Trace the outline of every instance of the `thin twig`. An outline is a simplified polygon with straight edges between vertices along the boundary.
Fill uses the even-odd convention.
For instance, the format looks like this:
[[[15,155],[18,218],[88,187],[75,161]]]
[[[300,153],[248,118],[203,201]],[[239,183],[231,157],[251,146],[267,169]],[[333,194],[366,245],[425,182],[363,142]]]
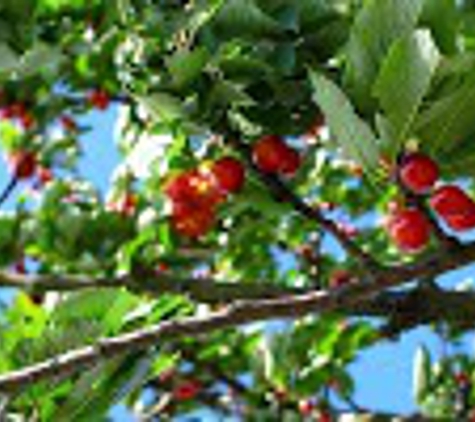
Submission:
[[[258,176],[263,183],[269,188],[273,195],[283,201],[290,203],[297,212],[306,217],[318,223],[320,227],[333,235],[348,254],[359,262],[360,266],[367,274],[371,273],[374,274],[381,270],[381,265],[369,254],[362,249],[341,230],[337,223],[325,217],[317,207],[312,207],[299,197],[277,176],[263,172],[256,166],[252,159],[252,152],[249,145],[241,141],[239,134],[234,131],[226,124],[222,124],[220,128],[224,133],[227,138],[227,142],[235,148],[242,156],[246,160],[247,164]]]
[[[9,197],[17,185],[18,183],[18,179],[16,176],[12,176],[9,181],[8,183],[3,190],[0,195],[0,206],[4,205],[3,204]]]

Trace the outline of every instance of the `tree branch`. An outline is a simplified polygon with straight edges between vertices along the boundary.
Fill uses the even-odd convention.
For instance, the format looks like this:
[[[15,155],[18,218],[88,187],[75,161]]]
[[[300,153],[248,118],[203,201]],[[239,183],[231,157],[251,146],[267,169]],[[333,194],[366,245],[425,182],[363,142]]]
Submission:
[[[275,319],[300,317],[310,313],[336,311],[350,307],[381,292],[387,288],[399,286],[421,276],[434,276],[470,263],[475,260],[475,243],[461,246],[456,250],[437,254],[421,262],[386,270],[375,278],[369,276],[369,281],[346,285],[330,291],[316,291],[300,295],[286,296],[279,298],[237,302],[225,308],[201,317],[192,317],[174,321],[165,321],[156,325],[114,337],[101,339],[96,344],[77,349],[22,369],[16,370],[0,376],[0,391],[11,392],[31,383],[51,377],[64,376],[102,360],[128,352],[147,348],[169,339],[177,340],[189,336],[201,336],[214,331],[254,322]]]
[[[233,283],[219,282],[210,278],[179,278],[167,273],[136,276],[126,276],[114,278],[89,278],[71,275],[27,275],[6,271],[0,271],[0,287],[6,287],[22,289],[30,293],[46,293],[50,291],[63,292],[75,291],[94,288],[126,288],[140,294],[146,293],[155,296],[159,296],[166,293],[183,294],[198,302],[213,304],[228,303],[237,300],[256,300],[280,297],[285,295],[306,293],[311,289],[283,287],[268,283]]]
[[[373,273],[378,272],[381,268],[380,264],[369,254],[359,247],[359,245],[348,237],[333,220],[327,219],[318,208],[309,205],[299,197],[278,177],[272,174],[268,174],[260,170],[253,162],[250,146],[240,141],[240,136],[229,128],[223,126],[224,132],[228,138],[228,142],[240,153],[246,161],[248,166],[258,175],[261,180],[270,190],[274,196],[291,204],[295,210],[304,216],[318,223],[320,227],[332,234],[341,245],[348,255],[356,259],[367,273]]]
[[[10,179],[8,183],[0,194],[0,207],[6,201],[17,185],[18,183],[18,179],[14,174]]]

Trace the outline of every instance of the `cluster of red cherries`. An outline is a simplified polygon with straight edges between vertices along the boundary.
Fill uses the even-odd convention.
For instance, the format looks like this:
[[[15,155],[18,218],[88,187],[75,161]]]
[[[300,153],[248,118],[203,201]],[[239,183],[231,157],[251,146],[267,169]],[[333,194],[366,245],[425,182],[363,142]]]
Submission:
[[[197,238],[208,232],[214,223],[217,205],[223,202],[229,194],[235,193],[242,189],[245,178],[245,170],[240,161],[230,156],[225,156],[209,164],[181,172],[168,181],[165,187],[165,193],[171,202],[172,208],[171,218],[173,227],[180,234],[192,238]]]
[[[442,184],[436,187],[436,183],[439,179],[439,169],[436,163],[428,156],[419,152],[412,152],[404,156],[397,170],[397,176],[400,183],[413,194],[427,196],[430,207],[437,216],[454,232],[463,232],[475,228],[475,202],[459,185],[449,184]],[[386,227],[389,235],[399,249],[405,252],[414,253],[421,251],[430,241],[432,227],[428,218],[424,211],[418,207],[409,205],[403,207],[397,206],[391,211]]]
[[[32,128],[35,124],[35,120],[33,116],[25,104],[18,102],[9,104],[2,107],[0,111],[0,118],[10,120],[17,121],[24,130],[28,130]]]
[[[239,160],[231,156],[224,156],[211,163],[179,173],[166,183],[164,191],[171,202],[172,208],[171,217],[172,225],[178,234],[191,238],[198,238],[208,232],[214,224],[217,206],[223,202],[231,194],[235,194],[241,190],[245,181],[245,168]],[[300,156],[298,152],[286,144],[282,137],[274,135],[262,137],[252,145],[252,158],[255,165],[262,171],[266,173],[287,176],[293,175],[300,165]]]

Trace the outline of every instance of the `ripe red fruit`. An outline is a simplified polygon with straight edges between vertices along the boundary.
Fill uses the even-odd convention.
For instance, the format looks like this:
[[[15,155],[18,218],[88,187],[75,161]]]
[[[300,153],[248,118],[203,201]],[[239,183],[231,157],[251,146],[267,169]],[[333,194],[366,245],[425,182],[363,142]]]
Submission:
[[[135,212],[136,207],[137,203],[137,198],[132,192],[127,192],[112,202],[107,205],[107,209],[113,212],[115,212],[126,217],[132,216]]]
[[[407,208],[397,211],[391,215],[387,225],[387,228],[389,236],[402,251],[414,253],[419,251],[427,245],[430,239],[431,229],[429,222],[425,215],[419,210],[415,208]]]
[[[446,185],[437,189],[430,198],[430,204],[433,209],[446,223],[448,227],[457,232],[465,231],[475,228],[475,202],[466,193],[463,189],[455,185]]]
[[[281,402],[285,402],[287,399],[288,401],[289,396],[288,392],[282,388],[276,388],[273,392],[274,397],[276,401]]]
[[[352,275],[346,270],[340,269],[336,269],[338,270],[333,271],[330,276],[329,285],[331,287],[339,287],[347,284],[351,282],[352,280]]]
[[[245,172],[244,167],[238,159],[231,157],[223,157],[213,163],[211,167],[211,172],[219,188],[226,193],[231,192],[238,192],[243,186],[245,178]]]
[[[401,165],[399,168],[399,177],[403,185],[412,192],[419,194],[425,193],[429,191],[437,180],[439,176],[439,170],[437,164],[429,157],[421,153],[412,153],[404,157]]]
[[[95,90],[94,90],[89,94],[88,99],[89,103],[94,107],[100,110],[106,110],[110,103],[110,98],[109,94],[105,91],[101,89],[97,89]]]
[[[196,205],[198,208],[202,202],[208,205],[214,205],[222,201],[224,198],[223,192],[218,187],[213,177],[208,173],[203,173],[196,169],[193,169],[179,174],[169,180],[164,189],[165,194],[174,202],[181,202]]]
[[[74,132],[77,131],[77,125],[76,121],[70,116],[68,115],[64,115],[60,117],[60,122],[64,129],[70,132]]]
[[[253,159],[257,167],[261,170],[268,173],[278,173],[287,175],[291,175],[297,170],[300,165],[300,157],[298,152],[287,146],[281,137],[274,135],[261,137],[253,146]]]
[[[301,158],[299,153],[295,149],[288,148],[282,158],[280,172],[285,175],[290,176],[296,172],[300,166],[301,162]]]
[[[36,170],[37,164],[37,160],[36,155],[33,151],[21,150],[17,150],[10,154],[8,158],[9,165],[14,176],[18,179],[25,179],[29,178],[33,176]]]
[[[201,386],[199,382],[192,380],[187,380],[189,381],[184,381],[174,388],[173,393],[174,398],[179,401],[190,400],[196,397],[201,390]]]
[[[173,368],[168,368],[159,374],[158,379],[159,382],[162,383],[167,383],[171,382],[176,374],[176,370]]]
[[[214,209],[211,207],[204,207],[204,206],[197,208],[186,203],[182,203],[178,202],[173,204],[172,219],[172,224],[177,233],[190,238],[199,238],[208,232],[212,227],[214,223]]]
[[[23,259],[16,261],[14,265],[14,270],[19,274],[26,274],[27,271],[24,259]]]
[[[39,186],[43,186],[49,182],[53,179],[53,174],[49,168],[41,166],[38,166],[36,171],[36,175],[38,179],[39,185]]]
[[[318,418],[318,422],[332,422],[333,420],[333,419],[330,413],[326,411],[321,411],[319,414]]]
[[[455,380],[458,385],[467,385],[471,383],[471,379],[469,375],[463,372],[462,372],[455,375]]]
[[[459,215],[464,213],[467,209],[471,209],[475,206],[475,202],[467,195],[465,191],[458,186],[454,185],[445,185],[436,189],[429,201],[432,208],[435,212],[441,216],[446,217],[450,215]]]
[[[134,214],[136,208],[137,202],[137,198],[133,193],[129,192],[127,192],[120,198],[119,199],[116,204],[117,208],[117,211],[121,214],[125,216],[130,216]]]
[[[18,118],[24,115],[28,114],[28,112],[26,106],[22,103],[15,103],[10,106],[10,110],[12,117],[18,117]]]
[[[5,106],[0,109],[0,118],[5,119],[11,119],[15,117],[14,112],[14,111],[11,106]]]
[[[464,213],[442,216],[443,219],[446,223],[448,227],[450,227],[453,231],[460,232],[470,230],[475,228],[475,205],[471,209],[467,209]]]
[[[23,129],[26,130],[32,129],[35,124],[35,120],[31,113],[26,112],[18,116],[19,121]]]
[[[315,408],[314,404],[309,400],[307,399],[303,399],[298,402],[298,409],[301,415],[304,416],[311,416]]]

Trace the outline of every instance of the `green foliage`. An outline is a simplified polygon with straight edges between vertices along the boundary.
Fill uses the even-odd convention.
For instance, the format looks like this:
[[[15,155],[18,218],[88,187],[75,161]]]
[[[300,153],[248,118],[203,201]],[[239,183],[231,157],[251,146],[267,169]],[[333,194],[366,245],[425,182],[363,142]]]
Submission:
[[[371,129],[365,122],[358,117],[345,95],[334,83],[322,76],[312,73],[311,76],[315,92],[316,100],[324,113],[326,121],[336,140],[341,146],[348,157],[353,160],[363,168],[369,172],[374,172],[378,163],[378,141]]]
[[[371,90],[385,58],[394,42],[410,34],[413,30],[422,11],[424,0],[372,0],[367,2],[355,18],[347,48],[347,58],[348,62],[346,72],[347,83],[351,88],[360,106],[365,109],[371,104],[371,97],[367,95]]]
[[[394,168],[401,153],[415,145],[439,162],[442,180],[462,180],[473,185],[475,162],[475,15],[473,2],[449,0],[199,0],[180,2],[172,0],[42,1],[10,0],[0,2],[0,146],[11,174],[14,154],[25,149],[36,154],[35,175],[20,182],[0,215],[0,265],[6,272],[23,271],[65,284],[70,276],[121,281],[125,275],[134,279],[125,287],[53,293],[28,285],[3,306],[0,316],[0,370],[2,374],[75,349],[96,344],[103,338],[148,328],[154,324],[192,317],[203,318],[232,309],[234,301],[225,294],[208,301],[196,299],[216,292],[209,286],[250,295],[265,287],[271,296],[275,289],[328,288],[333,272],[343,269],[356,276],[367,269],[331,242],[328,231],[309,215],[316,210],[347,234],[356,245],[385,265],[420,259],[403,255],[390,243],[379,219],[403,194],[394,182]],[[362,310],[349,309],[347,313],[314,315],[292,321],[222,330],[192,338],[169,338],[147,349],[100,360],[84,370],[29,385],[7,399],[4,410],[25,420],[64,421],[106,420],[108,410],[120,401],[139,414],[137,418],[171,418],[206,405],[216,410],[258,420],[301,420],[299,401],[308,400],[315,406],[312,417],[338,408],[334,395],[350,406],[358,381],[352,378],[350,364],[380,339],[381,321],[361,317]],[[229,155],[241,161],[246,170],[243,188],[216,199],[209,229],[198,238],[181,234],[174,218],[180,209],[167,192],[171,180],[190,171],[209,175],[216,160]],[[460,370],[473,374],[472,358],[451,356],[440,359],[422,345],[414,360],[414,397],[424,413],[432,417],[452,417],[459,392],[452,376]],[[117,116],[114,139],[121,157],[105,193],[82,175],[81,159],[89,156],[89,114],[105,112]],[[302,160],[296,174],[257,174],[252,164],[254,143],[264,135],[280,135]],[[177,391],[190,380],[200,384],[200,393],[188,399],[177,399]],[[392,323],[392,309],[374,312]],[[206,192],[206,177],[190,188]],[[52,180],[41,180],[39,169],[52,171]],[[426,251],[428,255],[437,247],[435,239]],[[199,209],[200,203],[191,201],[187,208]],[[145,389],[152,403],[143,402]],[[208,222],[197,219],[199,228]]]
[[[415,115],[430,87],[433,75],[439,62],[440,56],[429,32],[418,31],[395,42],[392,46],[382,65],[374,86],[374,94],[378,98],[391,126],[391,131],[396,138],[391,145],[392,151],[388,151],[389,157],[393,159],[395,154],[406,138]]]

